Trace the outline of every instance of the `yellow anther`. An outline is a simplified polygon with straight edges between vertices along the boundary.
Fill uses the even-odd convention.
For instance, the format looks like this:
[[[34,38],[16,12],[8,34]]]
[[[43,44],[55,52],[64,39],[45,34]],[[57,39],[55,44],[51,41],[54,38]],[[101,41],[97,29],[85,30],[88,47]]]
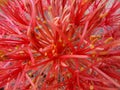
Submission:
[[[106,43],[106,44],[113,40],[113,37],[110,37],[103,42]]]
[[[4,52],[0,50],[0,55],[4,53]]]
[[[105,55],[109,53],[107,51],[103,51],[98,54],[103,55]]]
[[[36,26],[35,29],[39,29],[39,26]]]
[[[92,85],[90,85],[90,90],[94,90],[94,86]]]
[[[30,76],[32,76],[32,73],[30,72],[27,74]]]
[[[41,29],[43,27],[41,26],[36,26],[35,29]]]
[[[102,59],[101,58],[97,58],[97,61],[101,61]]]
[[[60,37],[58,41],[61,42],[62,42],[62,39]]]
[[[71,55],[74,55],[72,54],[74,53],[70,52]]]
[[[64,47],[65,45],[63,42],[62,46]]]
[[[2,61],[6,59],[7,57],[3,51],[0,51],[0,61]]]
[[[97,43],[98,39],[97,37],[96,39],[95,39],[90,43],[95,44],[96,41]]]
[[[71,76],[71,74],[69,73],[67,73],[67,77],[70,78]]]
[[[69,41],[71,41],[71,38],[68,38]]]
[[[96,55],[97,54],[92,54],[93,59]]]
[[[80,71],[83,71],[84,69],[84,67],[80,67]]]
[[[106,17],[108,13],[103,13],[105,14],[100,14],[100,16],[98,17],[102,18]]]
[[[52,51],[52,54],[56,53],[55,52],[54,48]]]
[[[47,23],[44,19],[43,23],[46,24]]]
[[[17,46],[15,47],[16,51],[19,47]]]
[[[1,58],[4,58],[4,55],[0,55]]]
[[[55,50],[56,46],[56,45],[54,44],[52,45]]]
[[[33,86],[28,87],[31,89],[32,87]]]
[[[94,47],[94,45],[92,44],[90,44],[90,49],[93,49]]]
[[[48,9],[49,11],[52,10],[52,6],[48,6]]]
[[[57,56],[57,53],[54,53],[54,56]]]
[[[33,84],[35,81],[35,79],[32,79]]]
[[[9,49],[7,50],[11,52],[12,50],[13,49]]]
[[[99,38],[100,40],[101,36],[99,35],[91,35],[90,37],[91,43],[90,48],[93,49],[94,47],[95,42],[97,42]]]
[[[37,17],[37,20],[40,20],[40,17]]]
[[[94,50],[92,53],[92,57],[95,57],[96,56],[96,52]]]
[[[101,36],[99,35],[92,35],[91,34],[90,39],[92,42],[93,40],[101,38]]]
[[[30,60],[28,63],[28,65],[31,65],[32,64]]]
[[[23,51],[19,51],[20,54],[23,54],[25,52]]]
[[[0,5],[5,5],[3,4],[7,3],[8,0],[0,0]]]
[[[45,52],[45,56],[47,56],[47,52]]]
[[[83,5],[89,1],[90,0],[83,0],[81,4]]]

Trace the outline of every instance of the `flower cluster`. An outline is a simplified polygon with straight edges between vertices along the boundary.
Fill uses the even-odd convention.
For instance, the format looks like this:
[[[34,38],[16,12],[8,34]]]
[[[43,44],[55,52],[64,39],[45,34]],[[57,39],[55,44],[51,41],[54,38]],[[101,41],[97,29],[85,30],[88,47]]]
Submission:
[[[119,90],[120,88],[120,0],[1,0],[0,3],[0,88],[4,88],[6,90]]]

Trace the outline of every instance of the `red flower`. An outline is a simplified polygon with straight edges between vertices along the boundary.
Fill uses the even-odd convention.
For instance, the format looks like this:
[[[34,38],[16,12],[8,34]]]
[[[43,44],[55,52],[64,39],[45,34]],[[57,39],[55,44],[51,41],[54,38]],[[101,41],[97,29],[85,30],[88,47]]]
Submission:
[[[63,90],[116,90],[120,89],[120,29],[120,0],[114,0],[113,2],[109,2],[112,0],[6,0],[5,2],[1,1],[0,8],[0,87],[6,90],[58,90],[56,89]]]

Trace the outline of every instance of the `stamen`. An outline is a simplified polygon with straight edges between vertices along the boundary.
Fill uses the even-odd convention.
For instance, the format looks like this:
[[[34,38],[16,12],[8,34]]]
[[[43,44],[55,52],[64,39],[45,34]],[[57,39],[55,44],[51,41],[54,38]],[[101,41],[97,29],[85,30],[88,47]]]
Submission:
[[[48,55],[46,51],[45,54],[46,57]]]
[[[94,90],[94,86],[92,85],[90,85],[90,90]]]
[[[110,37],[103,42],[106,44],[112,41],[113,39],[113,37]]]
[[[105,14],[100,14],[99,18],[100,17],[101,18],[105,18],[108,14],[109,13],[103,13]]]

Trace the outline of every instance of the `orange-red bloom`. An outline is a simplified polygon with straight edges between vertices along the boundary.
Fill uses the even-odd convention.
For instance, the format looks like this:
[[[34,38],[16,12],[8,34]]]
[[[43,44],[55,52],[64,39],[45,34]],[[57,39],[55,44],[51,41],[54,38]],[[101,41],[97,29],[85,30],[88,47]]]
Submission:
[[[9,0],[5,1],[1,0],[0,3],[0,88],[4,88],[6,90],[116,90],[120,89],[120,1],[116,0],[110,1],[112,0]]]

